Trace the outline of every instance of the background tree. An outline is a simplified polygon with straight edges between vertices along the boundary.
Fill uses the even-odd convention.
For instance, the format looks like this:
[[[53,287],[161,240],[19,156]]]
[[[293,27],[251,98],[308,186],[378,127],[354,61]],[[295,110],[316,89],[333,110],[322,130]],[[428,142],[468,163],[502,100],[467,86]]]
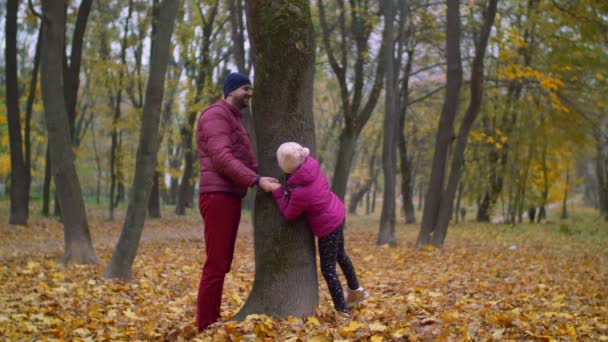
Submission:
[[[164,0],[154,8],[152,38],[150,57],[150,66],[141,129],[134,180],[128,209],[122,232],[111,259],[104,273],[104,277],[130,279],[132,275],[131,267],[136,255],[140,240],[157,160],[159,127],[161,108],[163,101],[165,77],[170,53],[170,43],[178,7],[180,0]]]
[[[439,213],[440,203],[444,185],[446,165],[448,160],[449,147],[453,140],[453,132],[454,120],[458,110],[459,97],[462,80],[462,67],[460,47],[460,38],[461,30],[459,0],[448,0],[446,16],[447,17],[446,30],[447,76],[447,84],[443,108],[441,114],[436,139],[430,178],[426,194],[424,209],[419,236],[416,246],[430,244],[432,235],[437,223],[437,214]]]
[[[45,116],[48,133],[52,171],[57,190],[60,206],[64,208],[62,217],[64,228],[65,252],[63,262],[86,263],[96,263],[97,259],[92,245],[82,193],[74,162],[68,116],[64,100],[63,77],[63,62],[65,38],[64,34],[66,23],[66,16],[64,4],[60,2],[53,3],[44,1],[42,5],[43,12],[43,30],[44,34],[41,79]]]
[[[309,4],[304,1],[286,3],[266,0],[248,1],[247,17],[255,56],[255,99],[253,109],[257,139],[260,174],[281,177],[276,163],[275,152],[279,145],[286,141],[296,141],[310,148],[314,156],[315,146],[314,122],[312,110],[315,57],[314,35]],[[255,275],[252,291],[246,302],[235,318],[243,319],[250,313],[262,313],[278,317],[310,315],[318,303],[315,242],[313,235],[301,218],[292,223],[284,222],[271,194],[257,191],[254,218]]]
[[[395,196],[396,184],[396,147],[398,139],[397,130],[399,127],[399,118],[397,104],[397,96],[396,87],[398,87],[397,82],[395,62],[394,31],[396,10],[394,0],[383,0],[381,4],[385,25],[383,36],[384,45],[382,49],[382,62],[384,63],[386,72],[385,76],[385,109],[383,127],[383,143],[382,160],[384,180],[384,187],[383,202],[377,244],[382,245],[387,244],[392,245],[396,245],[395,231],[396,207],[396,200]]]
[[[23,144],[19,103],[18,65],[17,56],[17,24],[18,0],[7,0],[6,20],[5,27],[6,40],[5,51],[6,64],[5,68],[6,76],[5,80],[6,88],[6,102],[10,143],[11,168],[10,185],[10,212],[9,223],[23,225],[27,224],[28,215],[29,189],[26,173],[25,162],[23,151]]]
[[[332,190],[344,201],[348,181],[357,141],[362,130],[372,114],[380,95],[384,72],[384,64],[379,57],[375,59],[369,57],[371,51],[370,37],[377,20],[375,2],[366,0],[357,2],[352,1],[348,7],[343,0],[333,3],[330,9],[326,9],[326,3],[322,0],[318,0],[319,16],[323,45],[332,71],[336,76],[339,86],[344,126],[340,134],[335,166],[331,186]],[[371,72],[374,76],[371,86],[367,86],[366,77]],[[375,71],[370,71],[374,66],[375,61]],[[378,56],[382,56],[382,52],[378,52]],[[330,18],[329,13],[335,13]],[[380,46],[386,46],[384,42]]]

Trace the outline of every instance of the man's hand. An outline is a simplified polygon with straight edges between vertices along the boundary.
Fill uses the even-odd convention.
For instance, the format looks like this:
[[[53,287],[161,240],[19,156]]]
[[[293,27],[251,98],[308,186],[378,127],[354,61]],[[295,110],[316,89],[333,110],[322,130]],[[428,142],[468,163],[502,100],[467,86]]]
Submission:
[[[272,191],[277,188],[280,187],[280,182],[276,178],[270,177],[263,177],[259,180],[258,184],[260,188],[266,192],[268,192]]]

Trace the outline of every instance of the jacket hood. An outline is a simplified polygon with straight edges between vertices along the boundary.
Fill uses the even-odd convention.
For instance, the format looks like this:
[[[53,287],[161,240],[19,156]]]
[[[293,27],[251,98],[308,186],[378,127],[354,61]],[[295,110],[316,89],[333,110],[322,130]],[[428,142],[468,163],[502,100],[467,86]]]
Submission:
[[[288,179],[288,185],[306,185],[312,183],[318,176],[320,172],[320,168],[318,163],[315,159],[311,157],[307,157],[305,160]]]

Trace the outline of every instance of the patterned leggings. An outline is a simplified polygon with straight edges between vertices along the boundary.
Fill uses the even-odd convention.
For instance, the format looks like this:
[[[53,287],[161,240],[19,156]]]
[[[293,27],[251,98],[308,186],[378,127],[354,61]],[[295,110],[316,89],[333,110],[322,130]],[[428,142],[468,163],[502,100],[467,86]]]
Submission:
[[[321,271],[326,281],[336,310],[344,312],[348,312],[346,305],[341,283],[336,272],[336,263],[338,263],[343,273],[346,278],[349,289],[354,290],[359,288],[359,284],[357,278],[354,268],[350,259],[346,253],[344,246],[344,238],[343,231],[344,223],[339,228],[327,236],[318,239],[318,248],[320,257]]]

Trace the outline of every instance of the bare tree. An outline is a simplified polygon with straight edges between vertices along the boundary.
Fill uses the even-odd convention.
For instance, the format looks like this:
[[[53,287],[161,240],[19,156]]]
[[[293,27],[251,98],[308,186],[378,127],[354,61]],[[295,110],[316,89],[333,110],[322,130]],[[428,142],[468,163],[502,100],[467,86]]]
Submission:
[[[136,166],[132,190],[125,220],[121,234],[111,259],[104,273],[104,277],[130,279],[132,275],[131,267],[137,253],[146,214],[146,210],[157,160],[159,128],[161,108],[163,100],[165,77],[169,59],[171,38],[180,0],[164,0],[154,8],[152,19],[157,27],[153,25],[149,76],[146,91],[143,116],[137,153]]]
[[[342,103],[342,108],[345,124],[340,134],[336,163],[331,186],[333,191],[344,201],[345,193],[357,142],[362,130],[368,121],[377,103],[381,91],[385,65],[381,57],[377,58],[373,82],[371,86],[366,82],[367,66],[369,58],[370,47],[368,43],[373,27],[371,18],[375,8],[373,0],[351,1],[348,10],[344,1],[337,1],[335,11],[338,17],[335,21],[329,22],[324,0],[318,0],[319,14],[322,32],[323,45],[328,57],[330,66],[338,81]],[[333,43],[332,32],[338,32],[337,43]],[[378,57],[384,54],[380,51]],[[381,46],[386,46],[384,41]]]
[[[470,90],[471,94],[468,108],[461,123],[454,150],[452,152],[452,161],[447,186],[444,190],[444,177],[449,151],[448,147],[452,144],[453,134],[453,124],[458,107],[458,100],[462,75],[462,67],[460,59],[460,37],[450,37],[450,34],[460,34],[460,17],[458,9],[458,1],[448,2],[448,41],[447,46],[448,52],[448,88],[437,137],[435,156],[423,219],[417,246],[430,243],[438,247],[442,246],[447,233],[447,229],[452,213],[454,200],[464,163],[464,153],[471,128],[480,111],[483,95],[484,60],[486,49],[496,13],[498,0],[489,0],[484,10],[483,21],[475,45],[475,55],[472,65]],[[450,76],[455,77],[454,84],[450,84]],[[450,38],[457,41],[450,44]],[[451,68],[454,74],[449,73]],[[441,121],[445,121],[442,127]]]
[[[394,39],[394,24],[396,13],[394,0],[383,0],[381,4],[385,25],[383,36],[383,43],[384,41],[382,60],[385,66],[385,102],[383,152],[382,156],[384,179],[384,184],[383,201],[378,238],[376,243],[379,245],[389,244],[390,245],[396,245],[395,229],[396,211],[396,146],[398,141],[397,130],[399,127],[399,116],[397,104],[397,79],[395,71],[395,57],[394,59],[395,48],[393,43]]]

